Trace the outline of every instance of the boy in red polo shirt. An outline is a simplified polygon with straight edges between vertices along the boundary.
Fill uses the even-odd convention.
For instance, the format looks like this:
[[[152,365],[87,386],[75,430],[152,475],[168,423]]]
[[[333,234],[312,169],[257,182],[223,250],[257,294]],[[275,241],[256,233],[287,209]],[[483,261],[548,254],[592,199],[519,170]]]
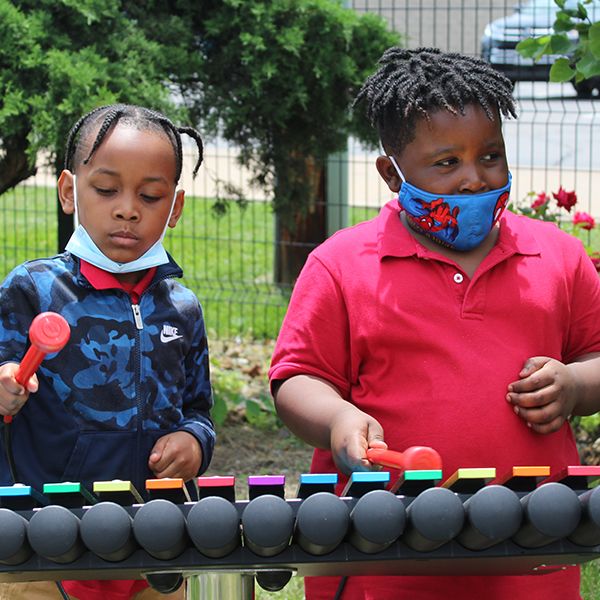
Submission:
[[[500,475],[517,465],[550,465],[553,471],[580,462],[568,420],[571,415],[588,415],[600,409],[600,280],[581,243],[554,226],[505,211],[511,184],[501,127],[501,116],[516,116],[511,83],[482,60],[432,49],[389,48],[357,97],[378,131],[385,154],[377,158],[376,167],[391,191],[399,193],[399,198],[386,204],[376,218],[337,233],[311,253],[296,284],[273,356],[269,375],[278,413],[293,432],[316,447],[311,471],[341,473],[340,491],[349,472],[371,468],[365,450],[379,445],[400,451],[414,445],[430,445],[442,455],[445,476],[465,467],[495,467]],[[544,576],[364,577],[306,579],[306,599],[381,600],[403,599],[574,600],[579,598],[579,571],[575,567]]]
[[[176,281],[183,273],[161,244],[167,228],[175,226],[182,213],[185,192],[176,189],[182,172],[182,132],[193,137],[200,153],[194,174],[202,162],[202,141],[195,129],[177,127],[162,114],[143,107],[117,104],[95,109],[76,122],[67,140],[65,166],[57,184],[63,212],[77,215],[79,223],[63,254],[27,262],[15,268],[0,287],[0,415],[13,415],[11,443],[0,449],[0,484],[9,486],[15,480],[41,490],[45,482],[80,481],[90,490],[94,482],[116,479],[129,480],[146,497],[145,481],[152,478],[181,478],[188,482],[208,468],[216,435],[209,415],[212,404],[206,333],[200,304],[194,293]],[[174,592],[165,596],[144,581],[65,581],[63,585],[50,582],[0,584],[0,600],[28,600],[59,597],[59,591],[79,600],[117,600],[185,597],[180,577],[175,573],[172,582],[161,579],[160,590]],[[18,364],[25,352],[29,325],[38,312],[57,311],[69,322],[71,333],[68,343],[58,354],[50,355],[24,387],[14,379]]]

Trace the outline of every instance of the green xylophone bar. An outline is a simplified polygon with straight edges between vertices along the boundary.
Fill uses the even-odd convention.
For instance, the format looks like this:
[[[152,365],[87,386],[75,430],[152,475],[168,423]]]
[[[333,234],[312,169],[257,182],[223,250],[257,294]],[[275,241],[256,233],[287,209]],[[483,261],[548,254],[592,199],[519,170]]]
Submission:
[[[67,508],[79,508],[85,505],[96,504],[97,498],[84,486],[79,482],[61,482],[57,483],[45,483],[43,486],[43,494],[48,497],[51,503],[57,505]]]

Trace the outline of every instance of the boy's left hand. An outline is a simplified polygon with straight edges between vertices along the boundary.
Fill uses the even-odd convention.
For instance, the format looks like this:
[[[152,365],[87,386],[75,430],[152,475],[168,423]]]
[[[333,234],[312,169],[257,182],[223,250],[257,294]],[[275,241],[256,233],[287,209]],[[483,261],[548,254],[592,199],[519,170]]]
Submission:
[[[157,440],[150,454],[148,465],[150,470],[159,478],[181,478],[186,482],[197,475],[202,461],[202,451],[199,443],[193,435],[184,431],[178,431],[165,435]]]
[[[533,430],[539,433],[551,433],[557,431],[571,415],[576,403],[577,393],[577,382],[570,366],[548,357],[532,357],[527,360],[519,374],[520,380],[509,384],[506,399],[513,405],[515,413],[525,420],[528,426]]]

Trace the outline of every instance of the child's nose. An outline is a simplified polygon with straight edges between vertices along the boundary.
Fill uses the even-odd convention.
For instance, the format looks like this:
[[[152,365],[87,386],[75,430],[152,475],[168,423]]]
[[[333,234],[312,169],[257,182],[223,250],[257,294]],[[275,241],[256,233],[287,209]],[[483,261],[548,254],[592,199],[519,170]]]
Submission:
[[[489,188],[480,170],[476,167],[468,168],[461,174],[462,178],[460,182],[459,193],[470,194],[479,193],[487,191]]]
[[[140,217],[139,209],[138,209],[136,200],[128,197],[124,197],[118,204],[115,208],[114,215],[116,219],[121,220],[134,221],[138,221]]]

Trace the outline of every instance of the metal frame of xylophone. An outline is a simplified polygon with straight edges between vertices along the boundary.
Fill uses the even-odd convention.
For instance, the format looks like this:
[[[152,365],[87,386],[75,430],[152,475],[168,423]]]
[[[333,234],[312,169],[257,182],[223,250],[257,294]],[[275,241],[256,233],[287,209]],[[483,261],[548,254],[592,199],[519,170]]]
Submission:
[[[499,479],[493,469],[461,469],[440,485],[442,471],[409,471],[389,489],[389,472],[353,473],[341,498],[333,494],[336,475],[301,475],[297,499],[284,499],[284,476],[249,477],[249,500],[235,501],[234,477],[203,477],[198,479],[200,501],[186,502],[182,480],[152,480],[149,502],[131,504],[129,482],[99,482],[91,496],[80,484],[49,484],[41,498],[25,485],[0,489],[0,581],[83,579],[126,579],[158,574],[183,574],[187,579],[203,574],[237,580],[240,598],[250,597],[248,578],[271,590],[283,587],[293,572],[299,575],[433,575],[545,573],[600,558],[600,488],[589,488],[590,481],[600,477],[600,467],[576,466],[550,477],[548,467],[517,467]],[[26,501],[41,502],[38,508],[23,508]]]

